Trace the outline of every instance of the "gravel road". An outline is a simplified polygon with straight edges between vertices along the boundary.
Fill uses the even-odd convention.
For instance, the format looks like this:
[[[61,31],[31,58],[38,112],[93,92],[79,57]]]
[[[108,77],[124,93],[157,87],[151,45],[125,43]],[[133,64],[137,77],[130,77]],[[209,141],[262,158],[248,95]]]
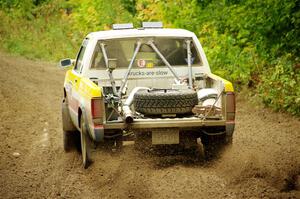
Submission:
[[[81,167],[81,155],[76,151],[65,153],[62,147],[61,115],[60,108],[63,90],[63,80],[65,72],[59,69],[53,64],[31,61],[0,52],[0,198],[300,198],[300,120],[285,114],[275,113],[247,100],[244,94],[240,94],[237,101],[237,124],[232,148],[224,152],[222,159],[211,162],[204,161],[202,154],[195,155],[191,154],[145,154],[134,150],[133,142],[126,142],[122,153],[117,153],[100,149],[92,153],[95,161],[86,171]]]

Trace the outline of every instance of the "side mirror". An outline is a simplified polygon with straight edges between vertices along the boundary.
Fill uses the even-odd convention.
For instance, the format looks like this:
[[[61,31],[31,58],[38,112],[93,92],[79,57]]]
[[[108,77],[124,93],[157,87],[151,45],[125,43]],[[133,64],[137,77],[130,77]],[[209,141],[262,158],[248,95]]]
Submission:
[[[60,60],[59,65],[59,67],[65,69],[63,68],[68,68],[72,66],[74,66],[75,60],[73,59],[66,58],[68,59],[64,59]]]
[[[112,59],[108,59],[108,68],[110,71],[114,71],[112,70],[116,69],[117,65],[117,59],[113,58]]]

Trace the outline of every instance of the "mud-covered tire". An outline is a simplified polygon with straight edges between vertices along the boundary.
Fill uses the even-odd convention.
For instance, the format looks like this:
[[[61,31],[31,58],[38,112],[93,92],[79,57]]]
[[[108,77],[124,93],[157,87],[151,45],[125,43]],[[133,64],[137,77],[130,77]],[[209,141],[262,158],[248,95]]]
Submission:
[[[63,147],[65,152],[68,152],[73,150],[74,149],[81,151],[80,131],[63,131]]]
[[[134,96],[134,100],[133,102],[135,110],[136,111],[146,115],[151,115],[172,114],[184,114],[191,113],[192,109],[198,102],[197,93],[192,90],[185,90],[163,89],[156,89],[154,90],[145,90],[137,92]]]

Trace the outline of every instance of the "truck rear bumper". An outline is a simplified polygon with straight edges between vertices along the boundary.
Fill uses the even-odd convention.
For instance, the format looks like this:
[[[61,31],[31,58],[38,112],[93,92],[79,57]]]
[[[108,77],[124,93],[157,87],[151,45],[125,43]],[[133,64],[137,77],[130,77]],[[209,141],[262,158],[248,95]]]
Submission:
[[[129,124],[127,124],[123,122],[108,122],[103,124],[104,129],[123,129],[127,128],[134,129],[139,129],[160,128],[191,128],[195,127],[216,126],[225,126],[227,121],[223,120],[202,120],[198,118],[194,117],[196,118],[172,118],[160,119],[162,118],[156,119],[135,119],[133,123]]]

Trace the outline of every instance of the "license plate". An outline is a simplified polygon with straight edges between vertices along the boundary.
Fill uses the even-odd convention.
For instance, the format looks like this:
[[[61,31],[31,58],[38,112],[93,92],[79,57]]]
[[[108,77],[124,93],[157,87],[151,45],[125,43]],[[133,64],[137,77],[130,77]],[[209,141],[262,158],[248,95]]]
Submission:
[[[179,144],[179,129],[175,129],[175,128],[173,129],[156,129],[152,131],[152,143],[153,145],[160,144]]]

